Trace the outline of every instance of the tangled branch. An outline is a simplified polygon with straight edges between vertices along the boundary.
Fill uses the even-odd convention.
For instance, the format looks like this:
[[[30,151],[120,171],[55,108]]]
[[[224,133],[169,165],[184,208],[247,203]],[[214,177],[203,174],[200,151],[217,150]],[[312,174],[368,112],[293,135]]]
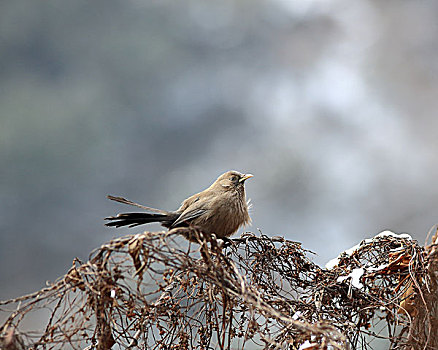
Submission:
[[[195,228],[181,228],[166,232],[146,232],[113,240],[92,252],[87,262],[76,259],[67,274],[48,287],[32,294],[0,303],[0,310],[8,315],[0,330],[0,347],[7,349],[61,349],[67,346],[76,349],[138,348],[143,349],[225,349],[251,347],[273,349],[372,349],[376,340],[386,341],[389,348],[405,348],[421,343],[421,348],[432,349],[431,342],[433,322],[427,309],[430,304],[429,296],[436,290],[428,272],[429,262],[425,249],[405,235],[381,234],[343,253],[326,268],[321,268],[309,259],[310,252],[302,248],[300,244],[283,238],[247,233],[233,240],[207,239]],[[26,320],[37,313],[44,322],[44,329],[28,330]],[[421,315],[423,336],[412,329],[412,319],[418,320]],[[198,238],[198,243],[191,243],[181,238],[188,235]]]

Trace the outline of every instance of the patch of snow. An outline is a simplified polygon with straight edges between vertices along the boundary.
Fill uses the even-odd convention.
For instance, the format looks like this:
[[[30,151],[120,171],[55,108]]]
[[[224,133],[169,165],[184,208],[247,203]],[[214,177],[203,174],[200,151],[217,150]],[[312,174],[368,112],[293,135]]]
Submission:
[[[293,320],[297,320],[300,316],[301,318],[302,313],[301,311],[297,311],[292,317]]]
[[[381,232],[372,238],[365,239],[361,241],[361,242],[339,254],[336,258],[332,259],[328,262],[325,264],[326,269],[332,269],[338,265],[340,260],[340,257],[344,254],[348,256],[350,256],[354,254],[362,245],[370,243],[375,239],[379,237],[385,237],[390,236],[395,238],[412,240],[412,238],[409,234],[405,233],[397,234],[391,231],[387,230]]]
[[[351,278],[351,284],[355,287],[359,289],[363,288],[363,284],[360,282],[360,278],[361,278],[365,271],[365,269],[363,268],[355,268],[351,273],[346,276],[342,276],[338,277],[337,282],[342,282],[347,279],[350,278]]]
[[[383,264],[377,267],[367,267],[366,270],[370,272],[372,272],[379,271],[384,269],[389,265],[387,264]]]
[[[337,282],[342,282],[350,277],[350,275],[345,275],[347,276],[340,276],[337,278]]]
[[[390,252],[394,252],[401,251],[405,249],[405,247],[401,246],[397,248],[395,248],[390,250]]]
[[[363,288],[363,284],[360,282],[360,278],[361,278],[365,271],[364,268],[355,268],[357,269],[353,269],[353,270],[350,274],[352,280],[351,282],[353,286],[359,289]]]
[[[326,269],[332,269],[339,264],[340,259],[339,258],[339,257],[332,259],[328,262],[325,265]]]
[[[391,231],[387,230],[385,231],[383,231],[374,237],[380,237],[391,236],[395,238],[407,239],[412,240],[412,238],[409,234],[405,233],[397,234]]]
[[[360,248],[363,243],[364,243],[364,241],[360,241],[362,242],[344,251],[343,253],[349,256],[353,255],[355,251],[356,251]],[[365,243],[369,243],[367,242],[365,242]]]
[[[301,344],[298,350],[302,350],[314,347],[318,345],[317,343],[310,343],[307,339],[305,342]]]

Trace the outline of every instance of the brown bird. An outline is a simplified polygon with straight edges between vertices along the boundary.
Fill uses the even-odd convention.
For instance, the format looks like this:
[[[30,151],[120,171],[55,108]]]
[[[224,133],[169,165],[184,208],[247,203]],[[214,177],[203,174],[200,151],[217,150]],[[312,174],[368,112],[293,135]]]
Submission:
[[[193,195],[182,202],[181,206],[175,211],[167,211],[148,207],[141,205],[120,197],[108,196],[109,199],[122,203],[135,206],[146,210],[146,213],[122,213],[112,217],[104,218],[111,221],[105,225],[119,227],[126,226],[133,227],[144,224],[155,222],[160,222],[162,226],[169,228],[196,226],[205,234],[210,234],[214,233],[218,238],[228,237],[237,231],[240,226],[248,224],[251,220],[248,211],[248,204],[246,200],[244,185],[245,181],[253,176],[252,174],[245,174],[235,171],[228,171],[218,177],[216,181],[209,187],[203,191]]]

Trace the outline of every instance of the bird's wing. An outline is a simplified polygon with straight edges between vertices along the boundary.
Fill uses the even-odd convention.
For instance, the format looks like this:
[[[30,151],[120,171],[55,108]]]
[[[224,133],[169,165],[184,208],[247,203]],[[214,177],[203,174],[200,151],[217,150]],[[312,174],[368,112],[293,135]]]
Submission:
[[[114,201],[125,204],[138,207],[143,209],[149,211],[165,215],[169,213],[169,212],[162,210],[157,209],[145,206],[142,205],[131,201],[122,197],[118,197],[110,195],[108,195],[107,198]]]
[[[202,215],[208,211],[210,211],[208,209],[200,208],[195,208],[191,210],[187,210],[181,213],[181,214],[175,222],[174,221],[171,227],[175,227],[182,223],[186,221],[190,221]]]
[[[182,212],[183,212],[190,208],[194,203],[198,202],[201,196],[206,196],[201,193],[197,193],[193,195],[184,200],[181,204],[181,205],[177,211]]]

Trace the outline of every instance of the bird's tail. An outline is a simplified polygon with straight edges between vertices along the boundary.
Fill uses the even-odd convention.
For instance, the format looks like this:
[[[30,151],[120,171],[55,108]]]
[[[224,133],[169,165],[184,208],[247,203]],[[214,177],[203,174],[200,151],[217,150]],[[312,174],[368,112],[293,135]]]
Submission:
[[[115,216],[105,218],[105,220],[110,220],[104,225],[108,226],[117,227],[115,228],[126,226],[130,227],[134,227],[140,225],[149,223],[158,222],[167,227],[171,226],[176,217],[170,213],[167,215],[163,214],[147,213],[122,213]]]
[[[108,198],[115,201],[126,204],[139,207],[148,211],[152,211],[154,213],[123,213],[113,216],[104,219],[111,221],[104,225],[118,228],[124,226],[133,227],[144,224],[156,222],[162,223],[161,224],[166,227],[170,227],[177,218],[180,215],[174,212],[170,212],[153,208],[146,207],[141,205],[125,199],[121,197],[116,197],[109,195]]]

